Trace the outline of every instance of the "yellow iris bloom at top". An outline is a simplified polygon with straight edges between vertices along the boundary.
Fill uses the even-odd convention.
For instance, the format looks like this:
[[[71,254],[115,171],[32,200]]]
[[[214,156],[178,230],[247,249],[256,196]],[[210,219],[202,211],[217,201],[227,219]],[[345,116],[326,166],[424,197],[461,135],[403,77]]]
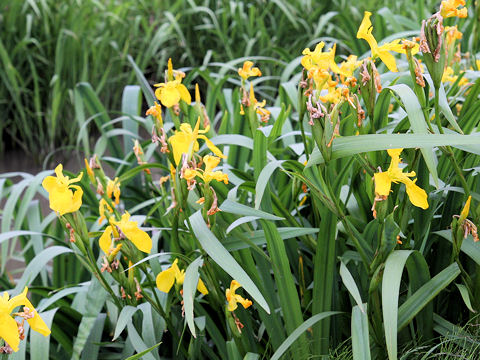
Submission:
[[[99,242],[100,247],[105,254],[109,254],[115,246],[111,236],[113,232],[114,238],[118,239],[120,236],[115,226],[117,226],[126,238],[132,242],[137,248],[139,250],[146,253],[150,253],[152,246],[152,240],[149,235],[138,227],[138,223],[135,221],[130,221],[130,214],[126,211],[122,216],[120,221],[113,221],[113,218],[110,219],[110,224],[101,236]]]
[[[176,281],[179,286],[183,284],[185,276],[185,270],[180,270],[177,264],[179,259],[175,259],[171,267],[159,273],[156,278],[156,284],[158,289],[163,292],[168,293]],[[208,291],[205,285],[200,278],[197,285],[197,290],[204,295],[208,294]]]
[[[246,80],[250,77],[255,76],[261,76],[262,74],[259,68],[257,67],[253,67],[252,69],[253,63],[254,62],[249,61],[245,61],[243,65],[243,67],[238,69],[238,74],[245,80]]]
[[[217,167],[220,161],[220,158],[211,155],[207,155],[203,157],[203,161],[205,164],[205,170],[197,170],[189,169],[185,170],[184,175],[185,180],[193,180],[197,175],[207,184],[213,180],[222,181],[226,184],[228,184],[228,175],[219,171],[213,171],[213,169]]]
[[[445,18],[452,17],[466,18],[468,15],[468,11],[466,7],[462,7],[461,9],[458,9],[459,6],[465,6],[466,3],[465,0],[446,0],[441,2],[440,11],[441,16]]]
[[[402,183],[406,185],[406,192],[412,204],[423,209],[427,209],[429,207],[427,199],[427,195],[425,191],[415,184],[416,180],[411,180],[410,177],[414,177],[416,175],[414,171],[407,173],[403,173],[402,168],[398,167],[401,162],[400,154],[403,150],[402,148],[398,149],[392,149],[386,150],[392,159],[389,167],[387,171],[374,174],[375,184],[375,191],[377,195],[384,196],[389,196],[391,189],[391,183]]]
[[[209,126],[204,130],[199,130],[200,122],[200,116],[193,131],[190,124],[186,123],[182,123],[180,126],[180,130],[175,132],[176,133],[169,138],[169,141],[172,147],[175,164],[178,165],[182,158],[182,154],[187,154],[189,159],[193,153],[199,150],[199,144],[197,139],[201,139],[205,141],[209,149],[217,156],[221,158],[227,158],[204,134],[209,131]]]
[[[242,286],[236,280],[232,280],[231,283],[230,288],[226,288],[226,299],[228,303],[228,311],[232,311],[236,310],[238,306],[237,303],[240,303],[245,309],[252,305],[252,301],[248,299],[244,299],[241,295],[236,294],[236,290]]]
[[[83,172],[77,177],[73,179],[69,179],[69,177],[63,175],[63,165],[59,164],[55,169],[56,177],[48,176],[43,180],[42,185],[49,194],[49,205],[52,210],[57,212],[61,215],[79,210],[82,204],[83,191],[80,186],[74,185],[70,185],[81,180]],[[74,188],[75,192],[72,191]]]
[[[386,43],[380,46],[378,44],[376,40],[372,34],[373,28],[372,24],[370,19],[371,13],[365,10],[364,17],[357,33],[357,38],[366,40],[370,46],[372,54],[372,57],[379,57],[385,64],[390,71],[394,72],[398,72],[395,57],[389,52],[392,51],[406,54],[402,44],[400,44],[400,39],[395,40],[389,43]],[[419,50],[419,46],[418,44],[411,50],[412,54],[416,54]]]
[[[329,69],[336,73],[339,73],[339,69],[335,61],[336,44],[334,44],[332,48],[325,52],[323,50],[325,44],[323,41],[317,44],[313,52],[309,48],[305,48],[302,53],[305,56],[301,59],[301,63],[304,68],[309,71],[313,68],[318,68],[326,71]]]
[[[23,310],[26,316],[25,317],[31,328],[35,331],[45,336],[50,335],[51,331],[45,323],[27,297],[28,288],[25,287],[24,291],[20,294],[10,299],[8,293],[4,291],[3,296],[0,296],[0,338],[4,340],[15,352],[18,350],[20,339],[17,323],[11,313],[17,307],[24,306]]]
[[[168,81],[166,83],[162,83],[154,84],[155,87],[158,87],[155,92],[156,97],[158,98],[165,107],[169,108],[179,103],[180,100],[182,100],[189,104],[191,103],[191,96],[186,87],[181,82],[183,77],[177,72],[174,80]],[[171,58],[168,62],[168,73],[173,74],[174,72],[172,66]]]

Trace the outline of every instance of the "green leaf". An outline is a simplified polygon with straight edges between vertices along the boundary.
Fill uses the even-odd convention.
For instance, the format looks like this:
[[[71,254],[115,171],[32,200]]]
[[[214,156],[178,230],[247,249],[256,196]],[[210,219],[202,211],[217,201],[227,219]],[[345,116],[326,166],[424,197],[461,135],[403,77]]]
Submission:
[[[25,286],[31,283],[36,277],[45,267],[49,261],[59,255],[73,252],[72,250],[66,247],[60,246],[52,246],[47,248],[37,255],[35,257],[28,265],[25,270],[22,276],[18,281],[16,286],[14,292],[19,292],[23,290]]]
[[[241,249],[248,248],[250,245],[243,240],[244,237],[248,238],[253,244],[258,245],[264,245],[266,242],[265,234],[264,230],[255,230],[257,231],[247,232],[243,233],[241,237],[233,235],[228,236],[226,241],[223,244],[228,251],[240,250]],[[277,228],[278,233],[283,240],[294,238],[317,233],[320,230],[317,228],[309,228],[287,227],[283,227],[281,228]]]
[[[80,323],[73,347],[72,360],[79,359],[81,354],[87,345],[94,327],[98,321],[98,316],[104,305],[107,297],[107,293],[95,276],[92,276],[88,290],[85,303],[83,310],[82,319]]]
[[[207,226],[199,210],[190,217],[192,229],[195,235],[203,248],[212,259],[226,272],[234,279],[238,281],[242,286],[252,297],[256,302],[260,306],[268,313],[270,313],[269,307],[266,301],[256,285],[228,251],[223,246]]]
[[[185,275],[183,286],[183,295],[185,314],[185,318],[188,326],[193,336],[196,337],[196,332],[194,322],[194,300],[198,282],[199,282],[199,275],[198,270],[200,266],[202,266],[203,262],[202,258],[198,257],[188,266],[186,270]]]
[[[330,316],[339,314],[342,312],[334,311],[330,311],[328,312],[324,312],[313,316],[304,322],[293,331],[285,340],[279,347],[275,352],[271,358],[271,360],[278,360],[288,349],[295,341],[301,334],[318,322]]]
[[[465,304],[470,311],[474,313],[476,312],[473,308],[471,302],[467,287],[465,285],[461,284],[455,284],[459,290],[463,300]]]
[[[124,360],[135,360],[139,359],[143,356],[147,354],[162,344],[162,342],[160,342],[155,345],[139,353],[129,357]]]
[[[361,153],[375,151],[397,148],[418,148],[420,144],[425,147],[445,146],[449,145],[455,147],[465,145],[477,145],[480,141],[479,133],[470,135],[448,134],[371,134],[355,136],[346,136],[333,139],[332,152],[332,159],[337,159]],[[318,148],[314,148],[306,167],[310,167],[324,162],[323,158]]]
[[[129,322],[130,323],[131,323],[131,319],[138,309],[139,308],[128,305],[125,305],[127,306],[123,307],[118,318],[118,320],[115,329],[114,335],[112,339],[112,341],[113,341],[118,338],[123,331]]]
[[[153,106],[156,99],[155,95],[150,85],[144,76],[143,73],[137,65],[134,60],[129,54],[127,58],[133,68],[138,81],[142,89],[142,91],[144,95],[147,102],[148,106]]]
[[[266,187],[274,172],[277,168],[281,168],[281,164],[285,161],[279,160],[275,161],[271,161],[264,167],[260,173],[256,182],[255,191],[255,209],[259,209],[261,204],[262,198]]]
[[[406,300],[400,307],[398,310],[398,331],[402,330],[423,308],[445,288],[461,273],[457,263],[453,263],[438,274],[426,283]]]
[[[92,327],[91,326],[91,331],[88,337],[83,350],[81,358],[83,360],[88,360],[97,359],[99,354],[101,338],[104,329],[104,325],[106,317],[106,313],[100,313],[95,320]]]
[[[256,217],[268,220],[284,220],[284,218],[276,216],[260,210],[256,209],[250,207],[233,201],[228,199],[226,199],[220,207],[220,210],[238,215],[245,216],[256,216]]]
[[[480,266],[480,248],[474,241],[472,236],[469,235],[462,241],[461,250]],[[433,233],[442,237],[452,243],[452,234],[451,230],[443,230],[434,232]]]
[[[351,328],[352,346],[353,360],[371,360],[369,339],[369,335],[368,318],[365,310],[368,304],[364,303],[361,308],[359,305],[353,307],[352,311]]]
[[[388,355],[389,360],[397,360],[397,334],[398,312],[398,306],[400,283],[407,258],[414,252],[410,250],[397,250],[390,254],[386,261],[382,282],[382,302],[385,337]]]
[[[361,311],[365,313],[365,309],[363,305],[362,299],[360,293],[353,277],[347,267],[342,260],[340,263],[340,272],[339,272],[342,279],[342,281],[349,292],[356,302],[358,307]]]
[[[51,335],[45,336],[35,331],[30,331],[30,360],[40,360],[49,359],[49,355],[50,339]],[[58,309],[56,308],[39,314],[49,329],[52,327],[53,319]]]
[[[149,353],[161,344],[161,342],[153,346],[148,348],[134,327],[133,322],[129,321],[127,325],[128,335],[129,336],[137,354],[128,358],[129,359],[137,359],[142,358],[145,360],[155,360],[155,357]]]

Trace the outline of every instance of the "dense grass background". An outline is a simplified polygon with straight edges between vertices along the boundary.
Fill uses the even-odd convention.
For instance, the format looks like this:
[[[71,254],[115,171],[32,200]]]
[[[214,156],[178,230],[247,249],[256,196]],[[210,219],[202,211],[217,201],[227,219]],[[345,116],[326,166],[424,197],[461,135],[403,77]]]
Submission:
[[[258,62],[268,64],[262,68],[273,89],[277,88],[276,83],[284,68],[277,61],[289,63],[300,55],[303,49],[322,40],[338,42],[338,54],[356,53],[360,55],[368,50],[367,44],[356,39],[355,35],[364,10],[382,9],[376,13],[378,37],[411,30],[418,31],[419,21],[437,5],[435,1],[366,1],[355,4],[345,0],[323,2],[307,0],[193,1],[130,0],[122,1],[68,0],[59,2],[54,0],[32,1],[3,0],[0,4],[0,63],[5,71],[0,72],[0,156],[6,149],[19,148],[39,162],[53,150],[74,150],[79,126],[76,117],[74,88],[78,82],[89,82],[108,112],[119,111],[122,87],[135,81],[133,72],[126,55],[131,55],[148,80],[154,83],[161,80],[166,59],[170,56],[178,67],[208,66],[215,68],[235,59],[255,56]]]

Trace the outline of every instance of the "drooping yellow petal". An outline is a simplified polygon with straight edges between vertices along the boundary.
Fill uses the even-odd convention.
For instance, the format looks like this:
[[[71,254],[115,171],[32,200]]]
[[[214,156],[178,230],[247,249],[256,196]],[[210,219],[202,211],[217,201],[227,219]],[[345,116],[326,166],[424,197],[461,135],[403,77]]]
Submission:
[[[20,339],[19,337],[17,324],[15,320],[8,314],[4,312],[0,312],[0,338],[4,339],[13,350],[13,351],[17,352],[19,348]]]
[[[375,193],[381,196],[387,196],[390,194],[391,186],[391,180],[388,173],[386,172],[382,172],[380,173],[376,173],[374,174],[375,186]]]
[[[159,273],[156,278],[156,285],[159,290],[163,292],[168,293],[172,287],[175,281],[175,273],[174,269],[171,267]]]
[[[185,85],[181,84],[178,84],[177,86],[177,90],[179,91],[181,99],[185,102],[190,105],[191,103],[191,96]]]
[[[427,195],[425,191],[415,184],[416,180],[413,181],[409,179],[409,181],[405,182],[407,194],[412,204],[423,209],[427,209],[429,207],[427,199]]]
[[[130,215],[127,211],[122,216],[120,222],[114,222],[120,229],[127,238],[129,240],[141,251],[146,253],[150,253],[152,246],[152,241],[149,235],[138,227],[138,223],[135,221],[130,221]]]
[[[398,72],[398,70],[395,57],[389,52],[383,48],[379,47],[374,54],[372,49],[372,54],[373,56],[377,55],[387,67],[390,71],[394,72]]]
[[[101,236],[99,240],[99,245],[101,249],[104,253],[108,255],[112,246],[112,240],[111,235],[113,230],[111,225],[107,226],[105,230]]]
[[[204,140],[208,148],[217,156],[224,159],[227,157],[221,152],[221,150],[213,144],[213,142],[204,135],[199,135],[198,138]]]
[[[205,285],[203,281],[200,278],[197,286],[197,290],[204,295],[206,295],[208,294],[208,290]]]

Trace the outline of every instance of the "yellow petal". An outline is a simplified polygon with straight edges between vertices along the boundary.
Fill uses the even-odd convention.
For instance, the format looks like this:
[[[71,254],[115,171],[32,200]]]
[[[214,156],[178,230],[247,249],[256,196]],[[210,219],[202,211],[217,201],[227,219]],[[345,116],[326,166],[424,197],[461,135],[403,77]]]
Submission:
[[[51,192],[57,185],[57,178],[56,178],[52,176],[47,176],[42,182],[42,186],[44,187],[47,192]]]
[[[82,201],[83,191],[79,186],[73,185],[74,186],[70,186],[75,189],[75,192],[72,198],[72,202],[70,208],[68,212],[74,212],[79,210],[82,204]]]
[[[156,90],[159,91],[159,95],[160,95],[159,99],[162,103],[164,106],[169,108],[179,103],[181,96],[181,95],[177,88],[173,86],[167,86]]]
[[[33,318],[29,319],[27,319],[27,321],[32,329],[33,330],[43,335],[43,336],[47,336],[50,335],[51,331],[50,330],[44,321],[35,309],[35,314]]]
[[[375,185],[375,193],[382,196],[388,196],[390,192],[391,186],[391,180],[388,174],[388,172],[383,172],[379,173],[375,173],[374,175]]]
[[[386,50],[379,47],[375,54],[372,53],[374,55],[378,55],[390,71],[394,72],[398,72],[395,57],[390,53]]]
[[[150,253],[152,246],[152,241],[149,235],[138,227],[138,223],[135,221],[130,221],[128,220],[130,216],[127,212],[126,214],[122,215],[122,219],[121,222],[114,223],[119,226],[121,230],[127,238],[129,240],[141,251],[146,253]]]
[[[163,292],[168,293],[172,287],[174,283],[175,279],[175,274],[174,269],[171,267],[167,269],[158,274],[156,278],[156,285],[159,290]]]
[[[466,202],[464,207],[461,212],[459,220],[460,223],[464,223],[462,222],[468,217],[470,206],[471,200],[471,196],[469,196]]]
[[[400,148],[396,149],[388,149],[387,152],[388,153],[390,157],[395,158],[393,157],[398,158],[403,150],[403,148]]]
[[[185,102],[190,105],[191,103],[191,96],[184,84],[180,84],[178,85],[177,86],[177,90],[179,91],[181,99]]]
[[[208,293],[208,291],[204,283],[200,278],[197,286],[197,290],[204,295],[207,295]]]
[[[412,204],[423,209],[427,209],[429,207],[427,199],[427,195],[425,191],[415,184],[416,179],[415,181],[413,181],[409,180],[409,181],[405,183],[406,187],[407,194]]]
[[[8,344],[15,352],[18,351],[18,348],[20,341],[17,324],[15,320],[8,314],[2,312],[0,315],[0,338],[4,339]]]
[[[242,305],[245,309],[252,305],[252,301],[248,299],[245,299],[239,295],[236,295],[236,301],[242,304]]]
[[[199,135],[198,137],[199,139],[203,139],[206,143],[207,147],[217,156],[221,158],[226,158],[226,156],[214,145],[212,141],[207,138],[207,137],[203,135]]]
[[[99,240],[99,245],[101,249],[105,254],[109,254],[110,249],[112,246],[112,241],[111,237],[112,231],[112,226],[107,226],[107,227],[101,236]]]

